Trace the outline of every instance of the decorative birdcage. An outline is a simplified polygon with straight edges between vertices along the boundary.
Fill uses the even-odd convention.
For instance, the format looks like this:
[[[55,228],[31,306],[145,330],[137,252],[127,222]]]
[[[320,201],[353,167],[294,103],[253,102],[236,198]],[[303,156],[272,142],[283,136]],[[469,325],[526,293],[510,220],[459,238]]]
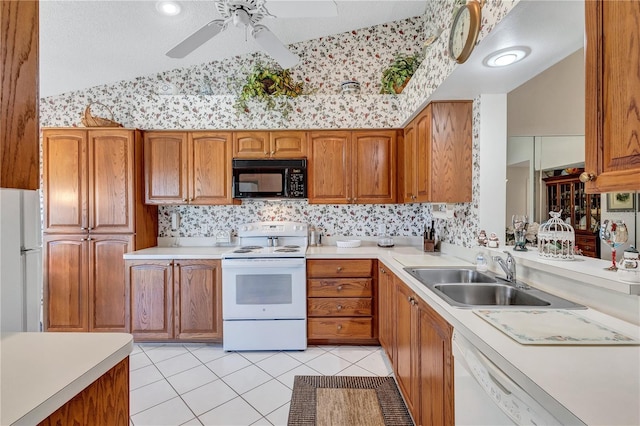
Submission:
[[[538,255],[544,258],[556,260],[574,260],[575,234],[573,227],[560,219],[561,211],[556,212],[550,212],[551,219],[541,225],[538,232]]]

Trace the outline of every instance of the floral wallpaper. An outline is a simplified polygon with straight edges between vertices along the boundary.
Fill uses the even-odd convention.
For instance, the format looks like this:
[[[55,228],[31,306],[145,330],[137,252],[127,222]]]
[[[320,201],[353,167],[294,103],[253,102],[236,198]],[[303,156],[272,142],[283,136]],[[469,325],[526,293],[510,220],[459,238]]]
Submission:
[[[258,104],[249,104],[249,114],[238,114],[233,106],[240,85],[231,77],[247,74],[256,63],[269,63],[270,59],[262,52],[141,77],[135,79],[40,99],[41,127],[60,127],[79,126],[82,112],[92,102],[107,105],[113,113],[113,119],[128,127],[147,129],[279,129],[401,128],[429,98],[456,66],[447,53],[448,30],[451,26],[454,1],[428,1],[425,16],[412,18],[294,44],[289,47],[302,57],[301,64],[292,69],[293,77],[304,80],[313,93],[290,100],[291,113],[285,117],[278,110],[266,111]],[[389,235],[420,236],[425,223],[431,223],[432,206],[428,204],[366,205],[311,205],[304,201],[280,202],[255,201],[233,206],[164,206],[159,209],[159,236],[173,236],[169,226],[171,212],[178,211],[181,216],[180,236],[203,236],[203,229],[237,229],[238,224],[262,220],[286,220],[303,221],[320,227],[326,235],[378,236],[378,224],[385,224]],[[477,231],[479,182],[479,98],[474,101],[473,160],[473,202],[456,205],[454,219],[434,221],[441,240],[463,246],[472,246]],[[424,48],[425,59],[401,95],[379,95],[381,72],[391,61],[395,52],[414,53]],[[517,1],[488,1],[483,8],[483,25],[479,41],[513,8]],[[340,94],[340,82],[351,79],[360,81],[360,94]],[[160,95],[157,90],[162,82],[175,86],[178,95]],[[425,48],[424,40],[439,28],[444,30],[432,45]],[[94,115],[109,116],[110,112],[98,104],[93,104]]]

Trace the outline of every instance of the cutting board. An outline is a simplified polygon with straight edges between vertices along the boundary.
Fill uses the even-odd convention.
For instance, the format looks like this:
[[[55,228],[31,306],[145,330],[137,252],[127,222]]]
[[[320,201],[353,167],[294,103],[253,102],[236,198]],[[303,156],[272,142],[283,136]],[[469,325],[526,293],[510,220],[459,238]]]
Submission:
[[[482,309],[473,311],[478,316],[519,343],[529,345],[639,345],[640,341],[637,337],[633,337],[587,318],[572,310],[555,310],[529,309],[525,310],[499,309]]]

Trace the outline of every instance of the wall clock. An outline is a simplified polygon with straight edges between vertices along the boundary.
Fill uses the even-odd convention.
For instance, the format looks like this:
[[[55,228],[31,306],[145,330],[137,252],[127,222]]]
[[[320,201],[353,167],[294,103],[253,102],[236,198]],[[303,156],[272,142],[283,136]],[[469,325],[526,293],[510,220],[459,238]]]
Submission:
[[[466,4],[461,6],[455,13],[451,30],[449,37],[449,53],[452,59],[456,60],[457,63],[463,63],[467,60],[474,48],[476,43],[481,24],[481,5],[478,1],[471,0]]]

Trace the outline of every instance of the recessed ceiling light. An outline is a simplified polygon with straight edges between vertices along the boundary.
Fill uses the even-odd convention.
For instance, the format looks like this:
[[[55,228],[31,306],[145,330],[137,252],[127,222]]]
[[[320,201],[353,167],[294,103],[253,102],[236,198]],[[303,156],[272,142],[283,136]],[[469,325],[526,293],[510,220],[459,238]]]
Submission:
[[[158,12],[164,15],[170,16],[174,16],[179,14],[181,10],[181,6],[177,2],[173,1],[157,1],[156,4],[156,8]]]
[[[520,61],[530,54],[531,50],[530,48],[523,46],[519,46],[515,47],[512,47],[499,50],[491,54],[484,59],[483,64],[489,67],[500,67],[507,66]]]

